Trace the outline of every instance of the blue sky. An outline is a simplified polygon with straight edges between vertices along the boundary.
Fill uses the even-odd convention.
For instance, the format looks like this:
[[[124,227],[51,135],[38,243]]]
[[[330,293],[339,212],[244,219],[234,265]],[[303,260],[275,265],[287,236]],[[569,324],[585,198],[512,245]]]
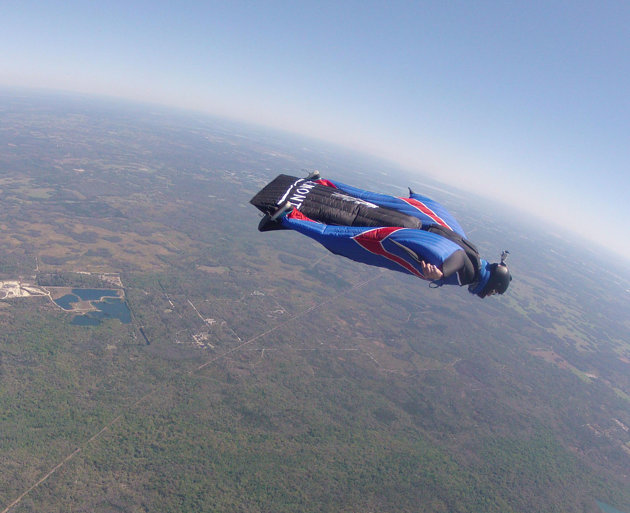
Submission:
[[[630,249],[630,9],[629,1],[380,1],[293,2],[267,1],[112,1],[106,2],[5,0],[0,6],[0,85],[39,87],[123,97],[193,109],[313,136],[386,158],[459,187],[500,199],[535,216],[550,219],[627,257]]]

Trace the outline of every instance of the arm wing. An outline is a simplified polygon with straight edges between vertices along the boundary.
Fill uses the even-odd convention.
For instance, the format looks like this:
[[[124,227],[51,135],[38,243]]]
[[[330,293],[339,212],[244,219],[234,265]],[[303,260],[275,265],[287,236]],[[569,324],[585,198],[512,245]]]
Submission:
[[[445,259],[460,249],[455,243],[438,235],[423,230],[394,227],[379,227],[375,228],[326,225],[309,219],[296,209],[281,219],[283,226],[299,232],[319,242],[330,251],[356,261],[411,274],[424,279],[421,268],[420,262],[425,261],[441,267]]]

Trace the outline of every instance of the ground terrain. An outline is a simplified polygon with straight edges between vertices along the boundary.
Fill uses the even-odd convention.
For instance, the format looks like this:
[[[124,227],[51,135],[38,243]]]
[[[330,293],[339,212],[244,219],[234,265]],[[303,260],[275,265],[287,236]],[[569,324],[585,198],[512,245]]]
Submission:
[[[284,135],[187,114],[79,98],[4,95],[0,99],[0,281],[47,287],[94,286],[93,279],[117,276],[134,321],[127,325],[111,320],[94,327],[72,326],[70,317],[45,297],[0,297],[0,511],[258,511],[597,512],[596,499],[630,511],[630,284],[621,263],[604,277],[591,271],[593,260],[607,256],[589,251],[563,234],[540,232],[503,209],[433,182],[410,177],[394,167]],[[347,262],[293,233],[257,233],[257,211],[246,202],[276,173],[303,174],[315,168],[326,175],[360,186],[403,195],[408,184],[446,203],[483,252],[492,257],[509,247],[515,280],[507,296],[482,301],[452,287],[433,290],[412,277]]]

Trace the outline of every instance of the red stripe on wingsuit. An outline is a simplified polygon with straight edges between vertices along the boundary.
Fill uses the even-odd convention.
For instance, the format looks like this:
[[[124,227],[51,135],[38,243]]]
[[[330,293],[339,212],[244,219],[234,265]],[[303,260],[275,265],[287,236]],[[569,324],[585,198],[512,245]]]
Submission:
[[[306,216],[296,208],[293,208],[287,215],[288,218],[293,219],[306,221],[315,222],[314,220]]]
[[[315,183],[326,186],[334,188],[337,188],[337,186],[333,183],[330,181],[326,179],[318,179],[313,181]]]
[[[399,198],[417,209],[432,219],[437,223],[446,228],[452,230],[452,228],[439,216],[430,208],[420,201],[413,198]]]
[[[382,256],[398,264],[403,267],[411,273],[423,279],[424,277],[421,272],[404,259],[394,254],[387,251],[383,246],[382,242],[393,233],[404,228],[396,227],[383,227],[366,231],[353,237],[358,244],[371,253]]]

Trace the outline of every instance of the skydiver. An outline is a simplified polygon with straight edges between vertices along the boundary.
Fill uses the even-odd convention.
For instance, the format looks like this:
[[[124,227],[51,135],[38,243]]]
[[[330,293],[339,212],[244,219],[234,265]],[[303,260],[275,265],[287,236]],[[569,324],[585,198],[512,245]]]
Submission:
[[[408,273],[429,281],[435,286],[446,284],[467,285],[470,292],[482,298],[496,294],[504,294],[513,278],[505,262],[508,252],[504,250],[499,263],[490,263],[481,258],[475,245],[468,241],[463,230],[455,218],[438,202],[409,190],[409,197],[405,198],[370,192],[335,181],[320,179],[317,173],[302,179],[282,174],[265,186],[250,202],[265,214],[259,225],[259,231],[293,229],[319,242],[332,252],[360,262]]]

